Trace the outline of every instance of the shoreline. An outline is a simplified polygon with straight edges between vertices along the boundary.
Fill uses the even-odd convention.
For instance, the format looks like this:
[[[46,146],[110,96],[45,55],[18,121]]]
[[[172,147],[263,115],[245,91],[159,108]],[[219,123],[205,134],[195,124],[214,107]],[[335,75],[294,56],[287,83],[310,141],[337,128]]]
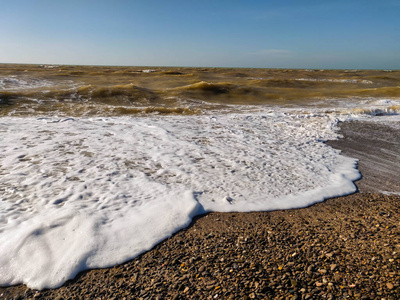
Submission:
[[[61,288],[37,292],[22,285],[0,288],[0,299],[22,299],[26,298],[47,299],[89,298],[108,299],[186,299],[190,298],[199,299],[332,299],[336,298],[373,299],[378,298],[395,299],[400,296],[400,228],[399,224],[400,210],[399,206],[400,196],[377,194],[377,190],[368,190],[379,175],[378,189],[391,189],[396,192],[399,181],[381,166],[377,173],[373,159],[379,158],[376,148],[364,146],[376,144],[374,134],[366,134],[364,138],[353,138],[365,127],[343,122],[341,132],[345,138],[327,144],[343,150],[343,154],[359,158],[359,168],[363,175],[362,179],[356,182],[360,192],[347,196],[329,199],[306,208],[265,212],[237,213],[212,213],[194,218],[190,226],[178,232],[149,251],[126,263],[107,269],[90,270],[81,273],[73,280],[67,281]],[[372,124],[373,128],[366,128],[367,132],[381,131],[380,125]],[[380,147],[394,145],[381,142]],[[354,146],[360,154],[356,156]],[[390,159],[385,161],[391,166]]]

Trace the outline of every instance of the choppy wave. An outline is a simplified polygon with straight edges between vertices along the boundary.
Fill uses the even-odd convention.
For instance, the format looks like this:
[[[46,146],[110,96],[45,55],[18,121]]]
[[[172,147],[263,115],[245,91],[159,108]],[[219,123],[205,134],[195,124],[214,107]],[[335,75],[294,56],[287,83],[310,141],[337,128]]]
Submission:
[[[101,87],[85,86],[79,88],[76,92],[76,96],[84,100],[94,100],[98,102],[106,103],[112,105],[126,105],[133,104],[139,102],[149,103],[153,100],[157,99],[157,95],[153,92],[147,89],[136,86],[131,83],[130,84]]]
[[[180,87],[174,89],[177,90],[183,90],[192,91],[190,90],[205,92],[209,92],[215,94],[221,94],[228,93],[234,89],[236,87],[232,84],[226,83],[211,83],[202,81],[196,83]]]
[[[358,90],[353,93],[350,93],[358,96],[379,97],[400,97],[400,86],[395,86],[397,87],[384,87],[378,88],[364,89]]]
[[[254,96],[261,95],[260,91],[254,87],[244,86],[239,85],[227,82],[223,82],[217,83],[201,81],[202,82],[197,82],[189,85],[178,87],[171,90],[185,92],[188,94],[193,91],[193,95],[198,95],[198,93],[208,96],[225,95],[230,97],[235,98],[239,96],[248,96],[252,95]]]
[[[0,66],[0,115],[24,116],[49,114],[54,115],[62,115],[75,114],[75,116],[103,115],[108,113],[114,117],[119,112],[124,116],[128,111],[132,114],[159,113],[202,113],[218,109],[224,110],[231,105],[244,105],[293,106],[316,105],[330,99],[353,99],[357,97],[400,98],[400,72],[346,70],[279,70],[247,69],[153,68],[115,67],[43,66]]]
[[[381,108],[374,107],[370,108],[356,108],[348,112],[351,114],[368,115],[377,116],[396,115],[400,114],[400,105],[392,105],[387,107]]]
[[[54,82],[47,80],[39,78],[32,77],[26,76],[21,76],[11,75],[13,76],[1,77],[0,78],[0,90],[11,90],[32,89],[44,87],[49,87],[54,86]]]

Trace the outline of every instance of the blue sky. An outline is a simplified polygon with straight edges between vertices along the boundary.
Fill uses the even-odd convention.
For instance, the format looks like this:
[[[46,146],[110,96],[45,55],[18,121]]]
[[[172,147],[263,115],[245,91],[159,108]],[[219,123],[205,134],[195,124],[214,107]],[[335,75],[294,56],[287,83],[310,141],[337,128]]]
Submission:
[[[193,66],[295,68],[327,68],[400,69],[400,0],[338,0],[332,1],[293,0],[265,1],[251,0],[235,1],[219,0],[207,1],[188,0],[182,1],[166,0],[114,0],[110,1],[96,0],[0,0],[0,63],[30,63],[151,66]]]

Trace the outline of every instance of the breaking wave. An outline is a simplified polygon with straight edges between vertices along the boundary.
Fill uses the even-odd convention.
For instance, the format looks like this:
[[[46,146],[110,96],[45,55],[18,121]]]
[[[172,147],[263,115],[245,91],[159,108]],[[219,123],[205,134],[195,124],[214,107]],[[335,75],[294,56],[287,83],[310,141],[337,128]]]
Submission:
[[[383,108],[356,108],[354,109],[349,112],[350,114],[363,115],[379,116],[392,115],[396,115],[400,114],[400,105],[393,105]]]

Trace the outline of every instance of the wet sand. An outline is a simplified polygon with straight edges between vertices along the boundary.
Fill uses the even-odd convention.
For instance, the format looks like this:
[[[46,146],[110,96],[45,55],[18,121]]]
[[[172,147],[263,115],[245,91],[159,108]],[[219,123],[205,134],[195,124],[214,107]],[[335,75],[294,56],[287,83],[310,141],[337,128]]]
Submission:
[[[349,196],[331,199],[304,209],[267,212],[239,213],[213,213],[196,218],[189,227],[179,232],[150,251],[127,263],[107,269],[85,271],[59,289],[39,291],[31,290],[22,285],[14,287],[0,288],[0,299],[167,299],[376,299],[400,299],[400,196],[368,193],[379,191],[398,192],[399,182],[398,172],[399,162],[398,132],[383,128],[378,124],[351,123],[342,123],[343,140],[328,142],[333,146],[342,148],[344,154],[359,158],[359,166],[364,178],[357,182],[360,192]]]
[[[372,192],[377,193],[386,191],[391,192],[400,193],[400,173],[399,169],[400,165],[400,126],[394,128],[384,124],[358,121],[347,122],[342,123],[340,127],[344,138],[342,139],[327,142],[330,146],[341,150],[344,155],[359,158],[358,168],[363,175],[363,179],[357,182],[357,186],[361,192]]]

